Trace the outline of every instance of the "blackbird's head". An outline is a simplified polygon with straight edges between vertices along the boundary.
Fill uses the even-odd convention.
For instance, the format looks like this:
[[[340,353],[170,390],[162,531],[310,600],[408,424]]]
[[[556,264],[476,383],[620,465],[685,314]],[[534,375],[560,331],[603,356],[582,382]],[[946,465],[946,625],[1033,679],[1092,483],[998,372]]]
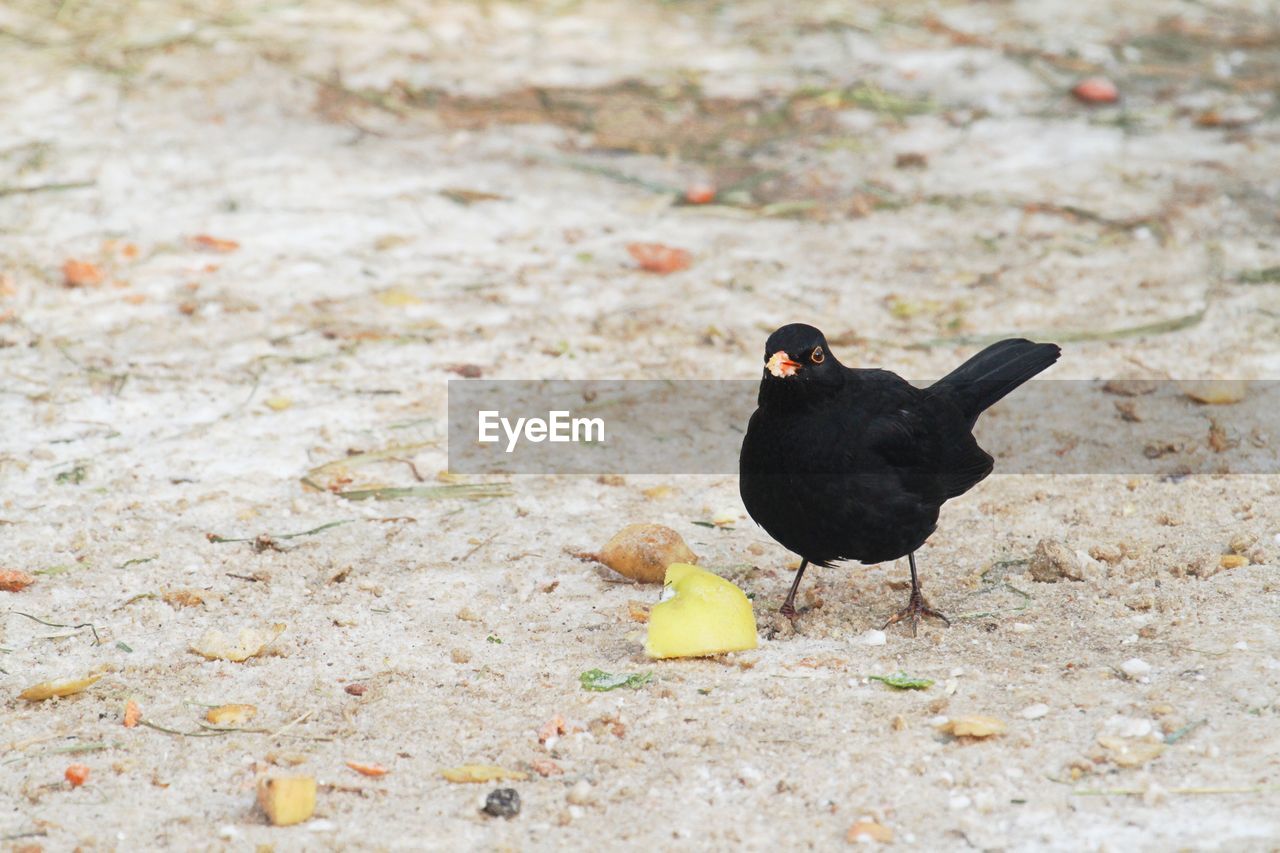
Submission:
[[[840,386],[843,379],[842,366],[830,351],[823,333],[812,326],[797,323],[783,326],[770,335],[765,348],[765,363],[761,392],[762,399],[769,393],[781,398],[792,398],[817,394],[823,389]]]

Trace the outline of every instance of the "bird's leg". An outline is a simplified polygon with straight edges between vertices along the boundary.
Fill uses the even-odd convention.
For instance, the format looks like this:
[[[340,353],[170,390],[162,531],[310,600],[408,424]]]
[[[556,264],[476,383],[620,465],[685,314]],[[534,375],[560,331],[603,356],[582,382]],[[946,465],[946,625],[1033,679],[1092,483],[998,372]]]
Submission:
[[[911,574],[912,585],[909,601],[906,607],[890,618],[883,626],[882,630],[899,621],[906,619],[910,620],[913,638],[917,633],[917,627],[921,618],[926,616],[939,618],[949,627],[951,622],[945,615],[929,607],[921,592],[913,551],[908,555]]]
[[[803,575],[808,564],[808,560],[803,560],[797,572],[788,594],[779,612],[790,619],[794,619],[797,613],[794,604],[794,600]]]

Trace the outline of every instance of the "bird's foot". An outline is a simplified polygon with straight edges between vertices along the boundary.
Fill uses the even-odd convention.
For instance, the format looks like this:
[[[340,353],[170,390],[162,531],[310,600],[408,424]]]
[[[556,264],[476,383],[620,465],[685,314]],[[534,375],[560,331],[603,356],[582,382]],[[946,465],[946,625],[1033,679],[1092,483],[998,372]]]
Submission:
[[[940,619],[945,625],[950,626],[950,621],[944,614],[931,608],[922,595],[917,590],[913,590],[907,606],[894,615],[890,617],[882,627],[883,630],[896,623],[905,619],[910,621],[912,636],[916,637],[918,625],[922,617],[932,617]]]
[[[797,615],[797,611],[791,600],[787,600],[779,609],[779,613],[790,620],[794,621]]]

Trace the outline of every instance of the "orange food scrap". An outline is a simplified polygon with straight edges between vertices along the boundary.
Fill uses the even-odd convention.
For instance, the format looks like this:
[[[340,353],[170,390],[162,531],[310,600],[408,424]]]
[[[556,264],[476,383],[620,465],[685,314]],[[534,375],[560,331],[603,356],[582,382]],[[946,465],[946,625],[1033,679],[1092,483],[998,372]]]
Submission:
[[[858,843],[867,839],[886,844],[892,843],[894,836],[893,830],[867,818],[863,818],[856,822],[847,832],[846,840],[850,843]]]
[[[190,238],[190,242],[195,247],[203,250],[224,253],[231,252],[237,250],[240,246],[239,242],[232,240],[219,238],[204,234],[199,234]]]
[[[161,600],[175,608],[190,607],[204,604],[205,600],[201,591],[194,589],[173,589],[162,593]]]
[[[706,204],[712,202],[715,198],[717,193],[716,188],[712,185],[703,183],[692,185],[686,189],[685,196],[685,200],[690,204]]]
[[[62,269],[65,285],[72,288],[94,286],[102,284],[105,278],[103,270],[93,263],[70,259],[64,263]]]
[[[244,725],[253,719],[258,714],[258,709],[253,704],[233,703],[210,708],[206,713],[206,722],[216,726],[232,727]]]
[[[36,578],[27,572],[16,570],[0,570],[0,591],[13,592],[18,592],[33,584]]]
[[[1079,81],[1071,90],[1072,94],[1079,100],[1086,103],[1115,103],[1119,97],[1118,87],[1109,79],[1102,77],[1091,77]]]
[[[560,766],[550,759],[538,759],[530,763],[530,768],[541,776],[546,777],[557,775],[561,775],[565,772]]]
[[[692,262],[692,255],[686,250],[655,243],[634,243],[626,245],[627,250],[643,270],[660,274],[668,274],[688,268]]]
[[[538,739],[540,743],[545,743],[550,739],[566,733],[569,731],[568,725],[562,715],[556,714],[541,727],[538,732]]]
[[[128,700],[125,707],[123,719],[123,727],[130,728],[136,727],[142,716],[141,708],[132,700]]]
[[[123,242],[113,239],[109,239],[103,242],[102,249],[103,253],[108,255],[115,254],[124,259],[131,261],[136,259],[139,254],[139,249],[136,244],[129,242]]]
[[[74,787],[82,785],[87,781],[90,774],[90,768],[82,764],[71,764],[66,769],[64,775],[67,781]]]
[[[387,768],[377,763],[364,763],[353,761],[347,761],[346,765],[353,770],[363,775],[371,777],[381,777],[389,772]]]

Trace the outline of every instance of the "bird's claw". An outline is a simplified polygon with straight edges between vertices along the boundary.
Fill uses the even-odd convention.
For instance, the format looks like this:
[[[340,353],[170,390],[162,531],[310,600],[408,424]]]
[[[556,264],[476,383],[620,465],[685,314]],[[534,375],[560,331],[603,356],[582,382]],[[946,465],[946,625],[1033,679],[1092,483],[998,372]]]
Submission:
[[[940,619],[946,626],[950,627],[950,621],[944,614],[931,608],[920,593],[913,592],[907,606],[889,618],[880,630],[885,630],[890,626],[905,619],[910,620],[912,636],[917,636],[917,627],[922,617],[932,617]]]

